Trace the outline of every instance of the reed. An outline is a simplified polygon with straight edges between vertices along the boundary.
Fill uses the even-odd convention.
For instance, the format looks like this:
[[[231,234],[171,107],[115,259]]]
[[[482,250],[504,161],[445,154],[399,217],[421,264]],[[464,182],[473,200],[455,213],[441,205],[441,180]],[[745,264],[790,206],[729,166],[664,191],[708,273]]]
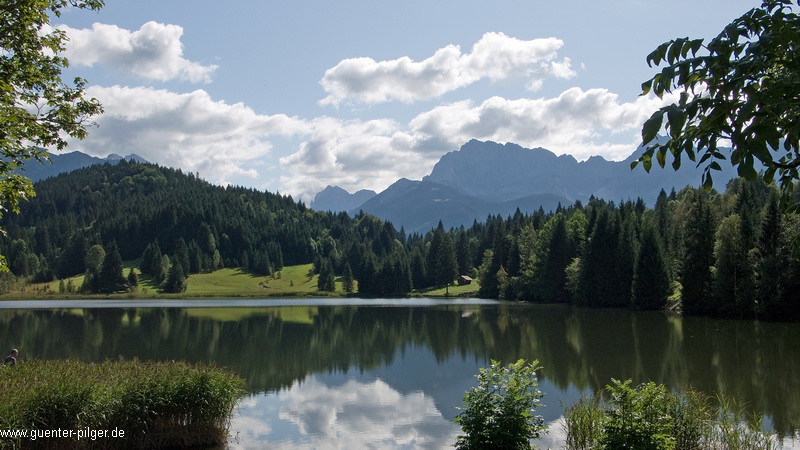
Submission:
[[[736,450],[753,449],[770,450],[777,447],[775,435],[763,429],[762,417],[750,414],[732,399],[719,395],[715,402],[703,394],[693,390],[685,392],[671,392],[663,385],[648,383],[633,387],[630,380],[623,382],[614,380],[613,384],[606,387],[606,401],[598,395],[583,398],[565,409],[563,427],[566,438],[565,448],[569,450],[590,449],[669,449],[682,450],[723,449]]]
[[[0,389],[3,393],[3,400],[0,404],[0,430],[61,430],[61,436],[0,438],[0,448],[168,448],[209,447],[226,442],[230,416],[237,401],[244,394],[242,378],[230,371],[209,365],[172,362],[110,361],[99,363],[86,363],[73,360],[29,360],[14,366],[0,366]],[[63,436],[73,430],[71,438]]]

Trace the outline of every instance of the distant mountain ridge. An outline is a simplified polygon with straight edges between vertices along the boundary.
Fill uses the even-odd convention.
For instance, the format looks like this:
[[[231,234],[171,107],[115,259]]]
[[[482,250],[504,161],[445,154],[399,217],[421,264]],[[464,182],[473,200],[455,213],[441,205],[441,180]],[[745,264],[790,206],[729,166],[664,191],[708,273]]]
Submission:
[[[341,187],[328,185],[324,190],[317,193],[310,206],[313,209],[336,212],[349,211],[359,207],[362,204],[378,194],[371,190],[360,190],[352,194],[349,193]]]
[[[370,213],[410,232],[425,232],[436,226],[440,219],[446,227],[470,225],[476,220],[483,221],[489,215],[512,215],[518,207],[522,212],[532,212],[542,208],[547,212],[556,209],[559,203],[566,206],[578,201],[586,202],[591,196],[613,201],[642,199],[652,206],[661,190],[679,190],[688,185],[700,186],[702,171],[689,160],[677,171],[655,167],[648,173],[641,168],[630,170],[630,163],[638,158],[644,150],[640,147],[624,161],[615,162],[596,156],[580,162],[570,155],[558,156],[543,148],[528,149],[512,143],[502,144],[472,140],[459,149],[443,155],[429,174],[420,181],[401,179],[379,194],[370,197],[356,206],[344,207],[357,204],[364,195],[358,198],[337,187],[329,187],[318,195],[311,204],[312,209]],[[714,173],[715,182],[721,186],[737,174],[733,167],[723,165],[723,171]],[[332,192],[336,193],[336,203],[326,200]]]
[[[116,154],[111,154],[105,158],[94,157],[79,151],[74,151],[69,153],[59,154],[51,154],[50,157],[51,162],[40,164],[35,161],[31,161],[24,165],[23,175],[29,178],[34,182],[55,176],[61,173],[69,172],[92,165],[108,163],[115,164],[122,160],[135,161],[145,163],[149,162],[136,154],[130,154],[123,157]]]

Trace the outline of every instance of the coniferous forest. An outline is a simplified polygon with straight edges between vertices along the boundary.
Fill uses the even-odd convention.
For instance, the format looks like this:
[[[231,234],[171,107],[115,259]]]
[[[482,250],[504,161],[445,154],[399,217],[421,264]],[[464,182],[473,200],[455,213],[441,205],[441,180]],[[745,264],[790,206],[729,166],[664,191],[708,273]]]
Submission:
[[[446,230],[441,225],[427,233],[409,235],[372,216],[313,211],[290,197],[239,187],[213,185],[191,174],[150,164],[123,161],[116,165],[95,165],[36,183],[36,197],[21,205],[21,214],[6,214],[1,222],[8,235],[0,245],[0,253],[7,255],[11,273],[3,276],[0,288],[7,291],[10,281],[49,282],[85,273],[83,291],[105,293],[123,291],[136,283],[137,273],[122,274],[122,261],[138,260],[141,273],[160,281],[164,292],[181,292],[194,274],[233,266],[258,275],[268,275],[287,265],[314,263],[320,290],[334,290],[333,276],[342,276],[349,290],[357,279],[359,296],[405,296],[415,289],[449,286],[462,274],[480,280],[479,297],[597,307],[680,310],[689,315],[800,321],[800,256],[795,242],[800,233],[800,215],[780,212],[776,188],[758,182],[732,181],[722,193],[687,187],[679,192],[662,192],[652,209],[640,199],[615,201],[591,198],[586,204],[561,205],[557,211],[489,217],[468,227]]]

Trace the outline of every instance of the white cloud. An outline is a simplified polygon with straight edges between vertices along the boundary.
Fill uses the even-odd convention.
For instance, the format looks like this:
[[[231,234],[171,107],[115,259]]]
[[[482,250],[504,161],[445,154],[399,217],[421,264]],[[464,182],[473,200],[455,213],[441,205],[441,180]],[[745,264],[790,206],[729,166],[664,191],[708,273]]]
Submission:
[[[203,90],[180,94],[154,88],[91,87],[87,94],[98,98],[104,106],[106,113],[97,118],[99,128],[90,130],[89,138],[74,147],[93,155],[136,153],[150,161],[195,172],[211,182],[225,184],[248,178],[259,184],[272,159],[278,158],[282,172],[279,190],[307,202],[327,185],[337,185],[352,192],[359,189],[382,190],[399,178],[419,179],[429,173],[442,154],[457,149],[471,139],[513,142],[526,147],[544,147],[558,154],[569,153],[581,160],[597,154],[617,161],[630,155],[638,143],[641,123],[665,101],[654,97],[640,97],[632,102],[621,102],[616,94],[600,89],[582,90],[574,87],[553,98],[511,100],[494,96],[479,104],[463,101],[440,106],[420,114],[406,124],[388,119],[356,120],[347,121],[327,116],[305,119],[280,115],[261,115],[241,103],[231,104],[214,100]],[[282,148],[295,149],[289,156],[280,157],[271,150],[276,139],[281,139]]]
[[[441,106],[420,114],[405,125],[389,120],[356,121],[344,122],[331,118],[319,118],[309,123],[310,134],[304,137],[296,152],[279,160],[287,175],[280,179],[287,193],[307,201],[327,185],[337,185],[351,192],[365,188],[380,191],[401,177],[418,179],[429,173],[442,154],[459,148],[471,139],[490,140],[502,143],[511,142],[530,148],[543,147],[557,154],[570,154],[581,160],[598,154],[609,160],[621,160],[629,156],[639,144],[641,125],[654,110],[670,99],[661,100],[653,96],[639,97],[634,102],[620,102],[617,95],[604,89],[582,90],[574,87],[554,98],[511,100],[495,96],[477,105],[468,100]]]
[[[104,105],[105,113],[96,119],[98,127],[90,130],[87,140],[71,145],[87,153],[104,156],[110,153],[126,154],[135,153],[152,162],[200,173],[203,178],[224,185],[233,177],[245,176],[255,178],[258,174],[256,169],[271,150],[270,136],[288,136],[306,132],[304,121],[283,115],[259,115],[242,103],[232,104],[213,100],[203,89],[183,94],[143,87],[113,87],[89,87],[87,94],[98,99]]]
[[[661,100],[653,96],[637,98],[634,102],[620,103],[617,95],[604,89],[583,90],[579,88],[571,88],[554,98],[524,99],[511,100],[499,97],[492,97],[476,106],[469,100],[440,106],[417,116],[410,123],[411,132],[420,140],[430,137],[446,137],[454,146],[472,139],[512,142],[527,147],[543,147],[557,154],[570,153],[578,159],[584,159],[594,155],[601,155],[608,159],[624,159],[635,149],[641,125],[651,113],[669,99]],[[621,136],[624,142],[615,144]]]
[[[293,448],[340,448],[343,442],[350,448],[443,448],[451,445],[458,433],[458,428],[442,416],[431,398],[422,392],[400,393],[380,379],[370,382],[359,382],[351,379],[341,386],[331,387],[311,376],[274,396],[279,406],[265,396],[258,397],[255,404],[240,408],[238,417],[233,418],[231,429],[241,432],[241,445],[246,447]],[[284,428],[278,437],[261,431],[277,429],[279,423]],[[286,421],[296,427],[298,433],[294,433],[280,421]],[[237,443],[228,443],[233,448],[237,448]]]
[[[337,185],[349,190],[368,189],[382,190],[400,177],[418,178],[426,174],[440,155],[424,159],[416,150],[414,137],[407,134],[398,123],[385,119],[362,121],[342,121],[328,117],[320,117],[310,123],[312,131],[299,145],[298,151],[289,156],[280,159],[281,166],[289,173],[280,179],[286,191],[310,201],[314,194],[329,184]]]
[[[122,72],[131,72],[141,77],[161,81],[177,79],[193,82],[210,82],[212,73],[217,69],[216,65],[202,65],[183,58],[183,46],[181,39],[183,28],[177,25],[163,24],[151,21],[146,23],[137,31],[130,31],[114,25],[95,23],[91,29],[77,29],[62,25],[56,27],[67,32],[68,39],[65,54],[72,65],[92,66],[98,63],[112,67]]]
[[[539,88],[542,79],[548,77],[569,78],[575,75],[568,58],[556,62],[557,50],[563,45],[563,41],[555,38],[537,39],[527,41],[509,37],[502,33],[486,33],[473,47],[471,53],[462,54],[459,46],[450,45],[436,51],[433,56],[418,62],[406,57],[388,61],[376,61],[370,58],[359,58],[345,59],[327,71],[321,81],[322,87],[329,95],[319,102],[324,105],[338,105],[344,102],[374,104],[392,101],[410,102],[437,97],[485,78],[495,81],[516,77],[525,77],[529,79],[527,85],[532,88]]]

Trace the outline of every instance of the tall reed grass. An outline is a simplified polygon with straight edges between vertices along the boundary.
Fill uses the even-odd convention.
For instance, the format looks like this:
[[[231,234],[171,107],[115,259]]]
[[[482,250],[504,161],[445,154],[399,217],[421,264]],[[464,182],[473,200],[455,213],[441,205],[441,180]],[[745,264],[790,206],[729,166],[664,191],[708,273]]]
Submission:
[[[607,401],[598,395],[583,398],[565,409],[563,428],[566,437],[565,448],[569,450],[594,449],[674,449],[687,450],[710,449],[741,450],[770,450],[778,447],[772,434],[765,431],[760,418],[749,414],[733,400],[720,396],[714,401],[701,393],[691,390],[681,393],[672,393],[663,385],[648,382],[632,388],[629,380],[622,382],[614,380],[613,384],[606,387]]]
[[[102,363],[87,363],[71,360],[31,360],[12,366],[0,366],[0,430],[72,430],[97,433],[94,439],[89,435],[82,439],[59,437],[40,437],[34,440],[22,437],[0,439],[0,448],[178,448],[215,446],[225,442],[231,414],[238,399],[244,395],[243,380],[237,375],[227,370],[208,365],[171,362],[109,361]]]

